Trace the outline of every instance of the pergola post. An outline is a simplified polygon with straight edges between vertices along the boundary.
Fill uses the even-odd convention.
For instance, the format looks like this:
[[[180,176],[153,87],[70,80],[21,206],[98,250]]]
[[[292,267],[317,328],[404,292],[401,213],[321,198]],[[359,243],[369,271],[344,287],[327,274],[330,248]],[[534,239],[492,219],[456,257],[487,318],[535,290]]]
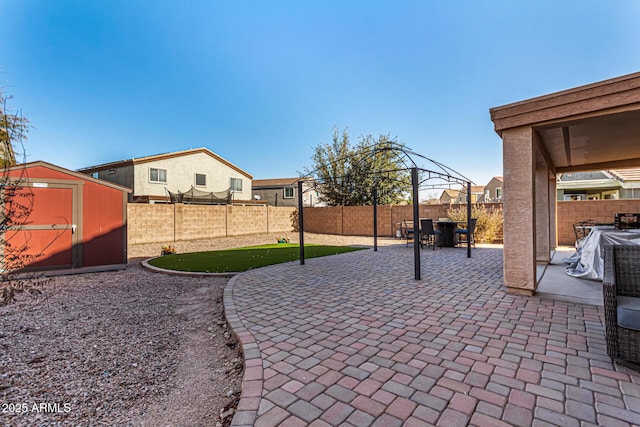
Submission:
[[[467,180],[467,233],[468,231],[467,238],[467,257],[470,258],[471,256],[471,217],[472,213],[471,200],[471,182]]]
[[[421,280],[420,251],[420,232],[419,209],[419,194],[418,169],[414,166],[411,170],[412,191],[413,203],[413,218],[414,260],[415,280]]]
[[[373,227],[374,247],[374,251],[377,251],[377,243],[378,239],[377,226],[377,208],[378,203],[377,196],[378,196],[376,187],[373,190]]]
[[[303,209],[303,181],[299,179],[298,184],[298,218],[299,240],[299,251],[300,265],[304,265],[305,261],[304,246],[304,232]]]

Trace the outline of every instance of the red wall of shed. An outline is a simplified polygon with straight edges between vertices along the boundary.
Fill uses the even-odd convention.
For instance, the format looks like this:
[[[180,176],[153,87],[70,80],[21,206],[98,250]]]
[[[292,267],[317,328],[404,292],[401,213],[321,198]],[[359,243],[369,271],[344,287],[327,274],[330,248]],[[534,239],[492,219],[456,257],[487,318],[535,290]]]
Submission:
[[[55,179],[76,180],[80,180],[75,177],[61,172],[56,170],[51,169],[41,166],[33,166],[25,169],[19,168],[19,167],[9,172],[9,176],[14,177],[18,177],[29,178],[29,180],[33,182],[37,182],[38,178],[43,179]]]
[[[126,248],[126,237],[124,209],[125,199],[121,190],[87,180],[56,170],[41,166],[34,165],[25,169],[15,169],[9,172],[10,176],[18,178],[27,179],[31,182],[38,182],[38,179],[49,179],[83,181],[82,193],[82,263],[84,267],[92,266],[127,263]]]
[[[91,266],[127,263],[125,248],[124,209],[124,200],[122,191],[85,180],[83,200],[83,263],[84,267]]]

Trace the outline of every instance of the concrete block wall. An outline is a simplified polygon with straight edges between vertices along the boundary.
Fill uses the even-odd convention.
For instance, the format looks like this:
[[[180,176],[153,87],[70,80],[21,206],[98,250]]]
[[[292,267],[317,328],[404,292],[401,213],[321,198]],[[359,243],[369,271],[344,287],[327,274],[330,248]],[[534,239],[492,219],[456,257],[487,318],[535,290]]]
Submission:
[[[209,206],[176,204],[134,204],[130,203],[127,207],[128,221],[128,244],[156,243],[195,240],[255,234],[282,233],[292,233],[292,226],[290,217],[295,208],[289,207],[257,206],[223,206],[213,205]]]
[[[574,245],[575,239],[572,224],[587,219],[593,219],[600,222],[613,222],[614,214],[622,212],[640,212],[640,199],[627,199],[624,200],[566,201],[559,201],[557,206],[558,240],[559,245]],[[305,231],[313,233],[343,235],[361,235],[370,236],[373,223],[373,210],[372,206],[356,207],[340,207],[304,208]],[[413,206],[409,205],[378,206],[378,236],[394,236],[399,224],[406,219],[410,220],[413,216]],[[421,205],[419,209],[421,218],[434,218],[447,217],[450,208],[458,208],[464,205]],[[502,204],[488,204],[487,207]],[[289,225],[287,220],[284,225]]]
[[[332,207],[304,208],[304,228],[306,232],[325,234],[364,236],[371,236],[373,227],[373,206],[337,206]],[[410,221],[413,217],[413,207],[409,205],[378,206],[378,235],[388,237],[395,236],[400,224],[406,219]],[[436,218],[447,216],[449,205],[421,205],[419,209],[421,218]]]
[[[557,212],[558,226],[557,230],[558,244],[562,246],[573,246],[576,239],[572,224],[589,219],[604,223],[613,223],[615,214],[618,213],[640,213],[640,199],[624,199],[622,200],[602,200],[580,201],[558,201],[557,206]]]
[[[127,208],[128,214],[128,243],[133,244],[202,239],[241,235],[269,233],[292,233],[291,215],[296,209],[292,207],[257,206],[217,206],[146,204],[129,204]],[[576,240],[572,224],[588,219],[606,223],[613,222],[615,213],[640,213],[640,199],[619,200],[565,201],[557,202],[558,244],[564,246],[572,246]],[[304,208],[304,222],[306,232],[323,234],[372,236],[373,208],[369,206],[339,207]],[[397,206],[378,206],[378,236],[395,236],[398,225],[405,219],[410,220],[413,216],[413,207],[409,205]],[[448,216],[449,205],[421,205],[419,209],[421,218],[436,218]]]
[[[336,206],[334,207],[327,207],[305,208],[303,212],[304,218],[304,228],[305,232],[324,234],[341,235],[343,234],[343,225],[342,223],[344,206]]]
[[[199,239],[207,239],[219,237],[225,237],[227,234],[226,219],[227,215],[226,210],[226,206],[212,206],[194,205],[174,204],[175,210],[175,215],[176,241],[191,240],[195,235]]]
[[[227,206],[227,231],[228,235],[235,236],[255,234],[263,234],[268,233],[268,211],[267,206]]]
[[[364,236],[373,234],[373,206],[351,206],[343,208],[343,229],[345,230],[345,234],[350,235]]]
[[[281,207],[267,206],[268,212],[267,221],[267,226],[270,232],[280,232],[288,234],[294,233],[292,220],[292,216],[296,209],[288,207]]]
[[[127,204],[127,214],[128,244],[153,243],[174,241],[174,205],[132,204]]]

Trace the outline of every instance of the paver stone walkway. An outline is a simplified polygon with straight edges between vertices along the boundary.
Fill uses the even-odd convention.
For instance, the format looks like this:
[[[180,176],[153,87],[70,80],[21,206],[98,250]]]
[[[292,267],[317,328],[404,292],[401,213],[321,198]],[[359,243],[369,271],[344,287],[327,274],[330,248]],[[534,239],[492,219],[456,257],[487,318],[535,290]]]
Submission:
[[[530,426],[621,426],[640,425],[640,373],[613,364],[606,353],[601,307],[505,294],[502,284],[502,249],[476,248],[469,260],[464,249],[421,250],[423,280],[414,281],[413,250],[403,244],[321,258],[307,259],[305,265],[288,263],[250,271],[232,278],[225,291],[225,313],[243,348],[246,366],[241,399],[232,424],[238,426],[310,425],[315,426],[499,426],[503,425]]]

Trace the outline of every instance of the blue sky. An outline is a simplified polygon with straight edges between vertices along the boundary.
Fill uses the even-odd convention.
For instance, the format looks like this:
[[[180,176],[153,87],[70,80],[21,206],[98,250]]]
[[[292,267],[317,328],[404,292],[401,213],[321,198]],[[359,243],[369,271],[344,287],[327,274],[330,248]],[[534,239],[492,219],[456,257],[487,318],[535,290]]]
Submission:
[[[389,134],[416,152],[452,167],[481,185],[502,172],[501,140],[493,130],[489,108],[630,73],[640,70],[640,3],[636,0],[551,0],[385,1],[301,0],[297,1],[129,0],[0,0],[0,86],[14,97],[10,104],[32,120],[33,128],[25,145],[28,161],[42,160],[73,169],[124,159],[200,147],[209,148],[259,179],[295,176],[311,164],[312,147],[330,142],[333,127],[348,128],[352,141],[363,135]]]

